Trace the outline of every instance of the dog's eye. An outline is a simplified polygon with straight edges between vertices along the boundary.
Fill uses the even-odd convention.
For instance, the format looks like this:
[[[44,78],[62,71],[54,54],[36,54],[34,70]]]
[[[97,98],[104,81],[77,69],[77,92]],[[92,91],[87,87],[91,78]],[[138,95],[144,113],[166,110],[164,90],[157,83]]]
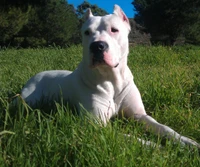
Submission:
[[[87,36],[90,34],[89,30],[87,30],[83,33]]]
[[[112,33],[115,33],[119,31],[118,29],[112,27],[111,30]]]

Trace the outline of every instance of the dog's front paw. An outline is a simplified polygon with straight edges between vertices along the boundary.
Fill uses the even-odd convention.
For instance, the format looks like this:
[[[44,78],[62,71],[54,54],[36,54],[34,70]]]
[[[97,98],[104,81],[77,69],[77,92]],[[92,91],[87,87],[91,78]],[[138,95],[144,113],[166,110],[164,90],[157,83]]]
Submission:
[[[193,140],[184,136],[181,136],[180,140],[182,144],[183,144],[191,146],[196,146],[199,150],[200,148],[200,144]]]

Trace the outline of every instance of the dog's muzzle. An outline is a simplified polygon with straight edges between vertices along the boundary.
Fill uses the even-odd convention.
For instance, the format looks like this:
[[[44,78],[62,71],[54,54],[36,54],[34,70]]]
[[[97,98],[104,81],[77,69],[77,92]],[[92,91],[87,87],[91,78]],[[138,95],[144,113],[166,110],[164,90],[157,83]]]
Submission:
[[[92,42],[90,46],[90,50],[93,56],[92,59],[93,63],[92,61],[93,65],[105,63],[104,58],[104,52],[108,50],[109,47],[107,43],[103,41],[94,41],[96,42]]]

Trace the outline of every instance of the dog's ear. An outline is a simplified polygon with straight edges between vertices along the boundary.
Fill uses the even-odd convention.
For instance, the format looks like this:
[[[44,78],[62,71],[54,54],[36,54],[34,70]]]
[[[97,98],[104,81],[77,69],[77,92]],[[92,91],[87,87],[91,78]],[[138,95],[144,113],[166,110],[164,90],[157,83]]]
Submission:
[[[118,5],[114,5],[114,9],[113,13],[120,17],[123,21],[127,23],[129,31],[130,31],[131,27],[130,29],[130,25],[129,20],[126,15],[123,11]]]
[[[84,15],[84,20],[87,20],[88,18],[93,16],[93,15],[90,8],[89,7]]]

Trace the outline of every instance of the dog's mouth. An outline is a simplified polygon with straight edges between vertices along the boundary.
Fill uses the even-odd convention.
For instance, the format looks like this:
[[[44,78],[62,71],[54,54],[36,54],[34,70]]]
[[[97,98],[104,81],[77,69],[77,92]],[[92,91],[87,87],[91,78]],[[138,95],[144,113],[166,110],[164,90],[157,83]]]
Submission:
[[[92,63],[91,67],[94,68],[100,66],[105,66],[109,67],[114,68],[118,67],[119,63],[113,64],[110,60],[106,60],[104,57],[104,54],[100,53],[96,53],[98,54],[95,54],[95,57],[93,53],[92,55],[91,53],[92,57],[91,65]]]
[[[94,57],[94,54],[92,54],[92,65],[94,66],[104,64],[106,64],[104,59],[102,58],[104,57],[102,53],[96,53]]]
[[[118,65],[118,63],[115,64],[113,61],[112,56],[113,56],[109,51],[109,46],[107,42],[103,41],[95,41],[90,44],[91,61],[92,67],[96,67],[101,65],[105,65],[109,67],[116,68]]]

